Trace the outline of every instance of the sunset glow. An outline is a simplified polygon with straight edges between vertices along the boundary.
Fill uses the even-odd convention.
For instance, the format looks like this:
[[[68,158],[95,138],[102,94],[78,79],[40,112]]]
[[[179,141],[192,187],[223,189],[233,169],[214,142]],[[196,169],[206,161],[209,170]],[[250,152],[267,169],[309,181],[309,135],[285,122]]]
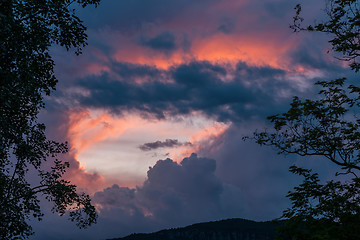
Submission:
[[[207,221],[239,217],[262,221],[279,217],[279,211],[290,206],[285,194],[299,179],[289,177],[288,164],[297,162],[297,158],[283,159],[270,149],[258,146],[254,141],[243,141],[243,136],[250,136],[258,129],[268,129],[272,126],[267,120],[268,116],[284,112],[294,96],[308,98],[318,91],[313,82],[342,75],[346,66],[334,60],[327,37],[308,33],[294,33],[289,27],[293,20],[295,3],[284,0],[158,0],[151,1],[135,0],[128,1],[103,0],[97,8],[80,9],[80,17],[87,27],[88,45],[79,57],[71,54],[54,46],[55,73],[60,81],[54,94],[46,98],[46,110],[43,114],[45,122],[50,122],[48,131],[57,139],[69,142],[70,152],[63,158],[71,164],[66,176],[83,191],[91,196],[99,214],[99,225],[82,235],[72,235],[78,239],[88,238],[92,240],[118,237],[135,232],[149,232]],[[304,0],[305,18],[310,22],[323,12],[323,1]],[[42,240],[48,239],[50,229],[45,229]],[[59,239],[67,239],[66,233],[59,233]]]
[[[147,120],[138,115],[130,114],[120,117],[102,111],[92,110],[84,110],[74,109],[69,116],[70,125],[68,134],[72,148],[71,151],[76,159],[80,162],[80,167],[89,172],[96,172],[109,177],[112,179],[118,178],[117,183],[132,186],[140,185],[145,178],[146,170],[158,160],[165,157],[169,157],[179,162],[185,157],[197,151],[199,144],[210,139],[220,136],[226,129],[228,125],[216,122],[196,115],[189,117],[168,121],[156,120]],[[168,148],[156,150],[148,152],[143,152],[138,148],[141,144],[159,139],[170,139],[175,138],[184,143],[192,143],[175,149]],[[101,159],[101,163],[99,166],[99,159]]]

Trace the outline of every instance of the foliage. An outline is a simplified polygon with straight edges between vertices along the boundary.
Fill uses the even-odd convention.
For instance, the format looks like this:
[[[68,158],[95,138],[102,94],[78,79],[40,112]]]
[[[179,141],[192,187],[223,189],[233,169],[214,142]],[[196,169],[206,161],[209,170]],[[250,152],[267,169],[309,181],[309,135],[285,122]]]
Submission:
[[[319,240],[332,239],[359,239],[360,229],[360,179],[358,175],[360,168],[360,119],[359,115],[360,99],[360,88],[354,85],[347,84],[345,78],[328,81],[322,81],[315,83],[322,88],[316,98],[302,100],[298,97],[294,97],[289,110],[285,113],[267,117],[273,124],[274,130],[270,131],[254,132],[254,139],[258,144],[275,147],[279,154],[296,154],[302,156],[323,156],[341,168],[336,175],[345,174],[354,178],[344,182],[334,180],[322,183],[317,174],[309,170],[294,166],[290,168],[291,172],[303,177],[304,181],[286,196],[292,201],[292,206],[283,212],[281,219],[287,221],[279,230],[280,234],[277,239]],[[360,55],[360,15],[359,2],[355,0],[327,0],[327,6],[326,11],[327,17],[325,21],[302,28],[301,5],[295,6],[296,14],[291,28],[295,31],[305,31],[326,33],[331,36],[330,42],[335,52],[343,55],[337,59],[349,62],[349,66],[357,73],[360,69],[360,64],[356,61]]]
[[[360,168],[360,120],[358,116],[360,104],[360,88],[352,85],[345,85],[345,79],[339,79],[328,82],[318,82],[322,87],[317,100],[294,98],[289,110],[285,113],[268,117],[273,124],[275,132],[255,132],[254,137],[259,145],[273,146],[277,149],[279,154],[297,154],[301,156],[322,156],[339,166],[341,171],[336,174],[351,174],[355,177],[348,182],[330,181],[322,184],[317,174],[312,174],[311,171],[293,166],[289,169],[293,173],[304,177],[304,182],[287,195],[292,202],[292,207],[284,211],[281,220],[286,220],[286,224],[279,229],[280,234],[277,239],[304,239],[308,240],[337,239],[356,239],[360,232],[360,179],[358,175]]]
[[[254,132],[254,138],[258,144],[273,146],[277,149],[279,154],[286,154],[293,153],[302,156],[324,156],[332,162],[338,165],[347,173],[354,173],[360,169],[360,120],[356,114],[359,113],[360,101],[360,88],[353,85],[348,85],[345,89],[344,84],[345,79],[339,79],[327,82],[325,81],[315,83],[324,87],[319,93],[319,99],[313,100],[308,99],[304,100],[294,97],[290,108],[286,113],[271,116],[267,118],[274,124],[275,132]]]
[[[357,72],[360,70],[360,63],[356,62],[360,54],[360,6],[358,0],[327,0],[327,6],[326,11],[328,18],[326,21],[305,27],[302,27],[302,23],[304,19],[301,15],[302,9],[300,3],[295,7],[296,11],[296,15],[294,17],[294,22],[291,28],[295,31],[304,31],[302,30],[321,32],[330,34],[332,38],[329,42],[333,45],[333,50],[344,55],[339,59],[351,62],[350,63],[350,67]]]
[[[76,193],[76,186],[61,178],[69,164],[56,158],[58,154],[67,153],[67,144],[48,140],[45,135],[45,125],[38,122],[37,115],[44,106],[43,96],[50,94],[55,88],[57,80],[54,74],[54,63],[48,49],[55,44],[62,46],[69,50],[74,47],[76,54],[80,54],[82,49],[86,44],[85,27],[75,13],[74,5],[78,4],[82,7],[89,5],[97,5],[100,0],[0,0],[0,145],[0,239],[23,239],[32,234],[32,229],[27,221],[33,217],[41,219],[42,215],[40,208],[38,196],[41,194],[54,203],[53,211],[62,215],[70,209],[70,218],[78,223],[79,227],[84,227],[96,221],[96,212],[90,201],[89,196]],[[38,176],[38,185],[29,182],[28,176],[36,172]],[[50,159],[55,159],[52,167],[44,162]]]
[[[279,229],[280,234],[276,239],[295,239],[318,240],[351,240],[358,239],[360,234],[360,230],[359,226],[360,222],[360,178],[355,178],[349,182],[343,183],[339,181],[330,181],[323,185],[319,183],[320,180],[317,174],[313,174],[308,170],[292,166],[290,169],[291,172],[304,177],[304,182],[287,195],[292,201],[292,207],[284,211],[283,218],[289,219]]]

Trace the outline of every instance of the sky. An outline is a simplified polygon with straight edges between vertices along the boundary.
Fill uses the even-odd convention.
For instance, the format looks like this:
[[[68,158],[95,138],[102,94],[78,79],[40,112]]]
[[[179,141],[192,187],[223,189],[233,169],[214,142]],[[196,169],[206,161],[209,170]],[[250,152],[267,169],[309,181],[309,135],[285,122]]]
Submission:
[[[242,141],[243,136],[250,136],[254,131],[271,128],[265,117],[286,111],[293,96],[312,97],[318,92],[313,83],[322,79],[331,79],[349,74],[347,68],[333,58],[327,35],[312,33],[295,33],[289,28],[297,1],[279,0],[103,0],[97,8],[79,9],[79,16],[87,27],[88,44],[80,57],[56,46],[50,50],[55,61],[55,73],[59,81],[56,91],[46,99],[46,107],[40,114],[40,120],[46,124],[49,138],[60,141],[68,141],[71,151],[62,157],[71,164],[66,176],[83,191],[91,195],[99,215],[98,224],[80,231],[68,219],[50,213],[51,204],[44,202],[44,221],[33,223],[35,234],[31,239],[102,239],[120,237],[136,232],[151,232],[166,228],[186,226],[194,223],[238,217],[261,221],[277,218],[290,204],[285,194],[302,180],[289,173],[288,168],[293,164],[317,169],[324,178],[332,175],[335,169],[323,159],[278,155],[274,149],[259,146],[252,141]],[[324,14],[325,1],[302,0],[306,22],[312,23]]]

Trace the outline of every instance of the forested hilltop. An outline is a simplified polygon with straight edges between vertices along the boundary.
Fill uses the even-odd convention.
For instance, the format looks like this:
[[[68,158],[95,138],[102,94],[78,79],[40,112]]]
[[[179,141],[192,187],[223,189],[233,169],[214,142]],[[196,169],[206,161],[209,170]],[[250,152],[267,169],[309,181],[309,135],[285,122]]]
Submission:
[[[275,235],[276,223],[268,221],[269,222],[257,222],[239,218],[232,219],[210,222],[194,224],[183,228],[169,229],[147,234],[132,234],[122,238],[110,239],[113,240],[181,240],[246,240],[269,240],[274,239]]]

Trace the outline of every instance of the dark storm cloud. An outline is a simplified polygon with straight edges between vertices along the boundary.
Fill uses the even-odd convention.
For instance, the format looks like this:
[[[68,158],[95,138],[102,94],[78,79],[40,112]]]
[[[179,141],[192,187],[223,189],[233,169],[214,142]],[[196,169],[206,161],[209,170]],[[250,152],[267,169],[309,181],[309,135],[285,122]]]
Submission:
[[[135,189],[114,185],[99,192],[95,193],[93,199],[95,203],[100,204],[102,208],[100,217],[107,218],[107,214],[112,215],[111,211],[122,211],[121,217],[130,218],[136,217],[142,222],[148,218],[159,226],[168,227],[178,226],[195,222],[221,218],[226,216],[231,217],[243,213],[245,207],[242,203],[240,190],[235,187],[230,187],[221,181],[215,176],[216,164],[215,160],[206,158],[199,158],[196,154],[192,154],[190,157],[186,158],[179,164],[170,159],[160,160],[147,172],[147,179],[142,186]],[[229,201],[226,197],[232,194],[233,201]],[[121,218],[116,221],[122,221]]]
[[[121,62],[119,63],[114,63],[112,66],[114,72],[119,74],[120,78],[126,81],[133,81],[140,78],[140,79],[145,80],[154,80],[156,79],[158,81],[162,79],[161,75],[162,71],[152,66],[143,65],[128,63]]]
[[[160,148],[170,148],[182,146],[187,145],[191,145],[191,143],[190,142],[182,143],[180,142],[176,139],[167,139],[164,141],[158,141],[142,144],[144,145],[139,146],[139,148],[143,151],[149,151],[154,150]]]
[[[160,50],[169,51],[174,50],[176,49],[175,36],[173,33],[166,31],[165,31],[152,38],[147,39],[144,37],[142,37],[140,41],[141,45],[151,48],[155,50]]]
[[[135,232],[149,232],[167,228],[183,226],[204,221],[210,221],[246,215],[246,207],[242,200],[243,196],[239,188],[222,182],[215,174],[216,168],[216,163],[213,159],[197,157],[195,153],[185,159],[179,164],[170,159],[160,160],[148,171],[146,180],[143,185],[135,188],[121,187],[115,184],[94,194],[92,201],[98,207],[99,213],[98,223],[88,229],[79,231],[72,223],[65,221],[55,214],[47,213],[43,222],[48,222],[50,226],[35,222],[35,229],[36,234],[33,239],[39,240],[52,239],[72,239],[86,239],[93,240],[120,237]]]
[[[266,78],[269,79],[273,79],[277,77],[281,76],[285,74],[285,71],[283,70],[265,66],[263,67],[252,66],[250,67],[244,62],[239,62],[236,66],[237,73],[238,73],[240,77],[252,80],[257,80]]]
[[[235,29],[235,20],[227,18],[224,18],[221,22],[218,28],[217,29],[221,32],[226,33],[224,34],[229,34],[233,32]]]
[[[286,72],[268,67],[253,67],[243,63],[239,63],[235,71],[228,70],[226,66],[218,65],[204,61],[185,64],[174,67],[167,71],[158,71],[153,68],[140,65],[132,65],[131,71],[126,68],[118,68],[116,74],[124,79],[133,79],[137,73],[137,67],[146,74],[146,70],[152,74],[148,76],[148,81],[141,83],[134,81],[121,81],[113,79],[110,74],[106,73],[99,77],[91,77],[78,80],[78,85],[90,93],[85,96],[74,96],[84,106],[108,109],[115,113],[120,114],[124,111],[138,111],[160,119],[170,115],[184,115],[195,111],[199,111],[220,121],[237,121],[259,115],[259,111],[265,114],[269,114],[269,108],[278,97],[276,93],[282,89],[296,89],[284,81],[278,81],[286,78]],[[229,80],[223,80],[229,73],[235,76]]]

